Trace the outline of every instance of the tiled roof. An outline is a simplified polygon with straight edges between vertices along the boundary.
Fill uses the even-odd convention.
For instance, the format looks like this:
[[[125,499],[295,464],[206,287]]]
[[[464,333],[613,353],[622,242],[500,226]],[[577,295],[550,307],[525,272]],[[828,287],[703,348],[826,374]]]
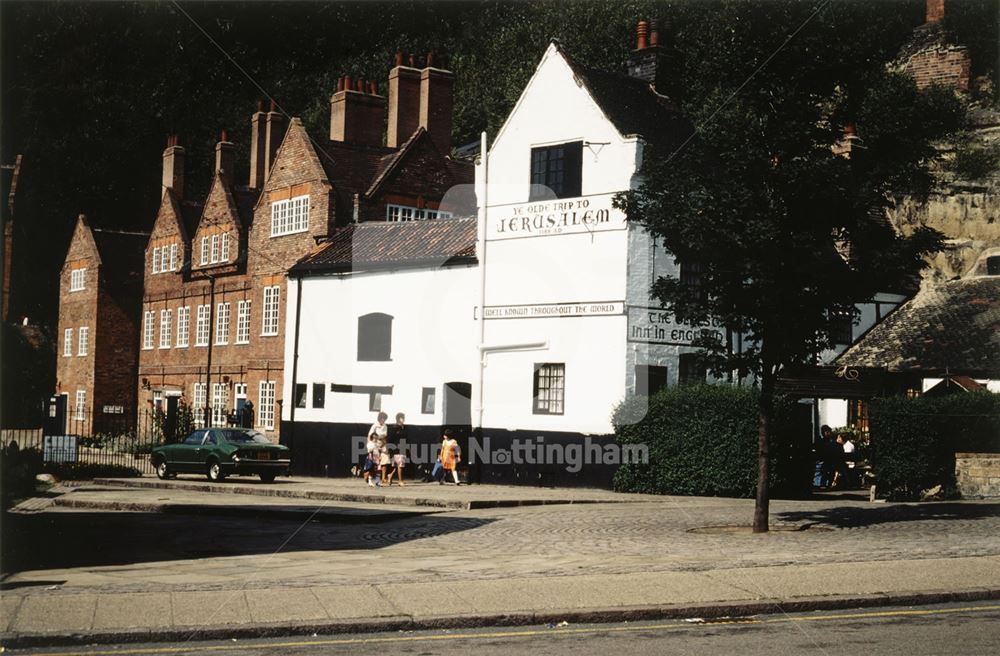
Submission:
[[[433,220],[406,222],[368,222],[351,224],[336,231],[328,241],[293,267],[290,272],[333,271],[354,271],[370,269],[442,265],[449,263],[474,261],[476,244],[477,224],[476,219],[438,219]]]
[[[668,148],[680,146],[693,132],[693,127],[668,98],[655,92],[648,82],[619,73],[614,73],[586,67],[577,63],[556,43],[567,62],[585,85],[596,102],[618,131],[624,136],[638,135],[650,143]]]
[[[914,297],[869,331],[867,335],[838,358],[837,363],[841,365],[869,367],[886,367],[890,372],[958,373],[993,376],[1000,375],[1000,276],[983,276],[927,285]]]

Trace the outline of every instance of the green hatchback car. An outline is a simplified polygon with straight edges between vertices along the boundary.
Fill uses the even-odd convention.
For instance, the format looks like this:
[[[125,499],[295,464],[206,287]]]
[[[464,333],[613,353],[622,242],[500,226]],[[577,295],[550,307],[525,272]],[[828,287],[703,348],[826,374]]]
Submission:
[[[165,445],[154,448],[150,455],[151,463],[159,479],[173,478],[179,473],[204,473],[210,481],[220,481],[229,475],[258,475],[263,482],[272,483],[278,474],[287,473],[290,465],[290,451],[288,447],[272,443],[262,434],[252,429],[222,428],[197,429],[179,443]]]

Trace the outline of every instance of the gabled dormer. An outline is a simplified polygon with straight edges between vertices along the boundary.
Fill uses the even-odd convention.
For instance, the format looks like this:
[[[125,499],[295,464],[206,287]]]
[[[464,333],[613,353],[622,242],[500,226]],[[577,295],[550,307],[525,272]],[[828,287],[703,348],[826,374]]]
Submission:
[[[148,288],[166,284],[175,275],[182,270],[187,257],[187,251],[189,239],[184,219],[185,212],[183,208],[184,174],[184,148],[178,144],[178,139],[175,135],[168,138],[167,146],[163,155],[163,173],[161,201],[149,240],[146,247],[144,270]]]
[[[426,129],[420,126],[397,152],[382,157],[377,172],[363,193],[359,195],[359,221],[403,221],[451,218],[457,214],[467,215],[475,212],[474,200],[466,206],[453,201],[442,207],[441,200],[460,185],[473,185],[474,172],[471,164],[452,160],[442,154]]]
[[[246,246],[246,232],[252,217],[252,212],[247,211],[256,197],[256,191],[236,188],[232,182],[234,174],[234,147],[223,130],[222,136],[216,147],[216,161],[214,178],[191,243],[191,272],[207,269],[222,268],[231,269],[245,262],[243,256]]]
[[[92,230],[85,216],[81,214],[78,216],[67,254],[63,265],[60,282],[60,298],[70,298],[76,294],[95,290],[98,284],[101,259]]]

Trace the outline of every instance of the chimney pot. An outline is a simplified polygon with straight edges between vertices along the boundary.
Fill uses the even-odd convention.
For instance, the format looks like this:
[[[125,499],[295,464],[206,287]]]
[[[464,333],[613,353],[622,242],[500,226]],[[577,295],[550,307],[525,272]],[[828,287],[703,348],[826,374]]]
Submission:
[[[271,99],[270,102],[269,111],[272,112],[277,112],[277,105],[275,100]]]
[[[256,102],[256,111],[258,112],[262,112],[263,110],[263,100],[259,99]]]
[[[355,90],[359,92],[364,92],[364,85],[365,87],[364,81],[361,77],[356,81]]]
[[[227,142],[229,141],[226,129],[222,129],[220,135],[220,141],[223,142]]]
[[[940,22],[944,19],[945,9],[945,0],[926,0],[926,23]]]
[[[638,22],[637,29],[637,43],[636,50],[644,50],[647,46],[648,24],[645,20]]]
[[[342,76],[337,79],[336,90],[336,92],[339,92],[343,90],[343,88],[344,80]]]
[[[344,77],[344,89],[349,91],[352,87],[353,80],[352,80],[351,76],[347,75],[345,76]]]
[[[659,41],[659,36],[658,25],[657,21],[650,21],[649,44],[650,47],[658,45]]]
[[[398,51],[395,55],[394,65],[398,67],[403,65],[403,53]]]
[[[369,84],[369,93],[372,95],[378,95],[378,87],[376,82],[374,81],[370,81]]]
[[[428,52],[426,56],[426,67],[429,68],[434,66],[434,56],[432,52]]]
[[[415,54],[411,53],[410,55],[409,53],[408,63],[410,67],[416,67],[416,58]]]

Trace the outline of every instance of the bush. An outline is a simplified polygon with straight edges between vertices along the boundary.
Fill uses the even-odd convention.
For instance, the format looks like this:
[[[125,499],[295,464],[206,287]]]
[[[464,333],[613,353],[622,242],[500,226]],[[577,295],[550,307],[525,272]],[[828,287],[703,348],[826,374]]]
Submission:
[[[955,476],[955,452],[1000,452],[1000,395],[981,391],[973,393],[959,393],[941,397],[896,397],[873,400],[870,410],[870,423],[873,467],[880,487],[888,491],[890,498],[901,500],[918,498],[921,491],[941,484],[946,496],[957,496]]]
[[[642,397],[625,399],[616,409],[613,417],[618,443],[647,444],[649,449],[649,464],[622,464],[615,474],[615,490],[659,494],[754,497],[757,479],[758,391],[754,388],[719,385],[698,385],[669,388],[648,398],[648,412],[642,415],[647,400]],[[795,402],[779,397],[775,403],[775,417],[771,448],[771,490],[779,494],[792,496],[809,493],[813,468],[809,426],[796,423]]]
[[[43,472],[51,474],[60,480],[87,480],[104,477],[137,477],[142,476],[142,472],[135,468],[121,465],[86,463],[59,464],[49,463],[42,468]]]

